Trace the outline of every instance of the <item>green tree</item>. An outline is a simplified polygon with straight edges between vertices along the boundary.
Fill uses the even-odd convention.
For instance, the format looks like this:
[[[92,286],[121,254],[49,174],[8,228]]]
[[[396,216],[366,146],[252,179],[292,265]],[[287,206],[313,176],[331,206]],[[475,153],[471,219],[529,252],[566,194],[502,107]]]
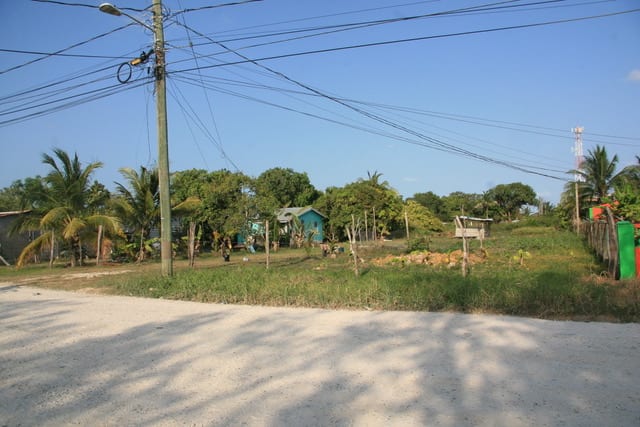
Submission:
[[[375,236],[380,237],[398,228],[404,223],[403,216],[403,205],[402,198],[396,191],[392,189],[386,181],[380,182],[380,173],[369,174],[368,179],[360,179],[341,188],[334,187],[328,188],[317,204],[318,209],[327,215],[329,219],[328,224],[330,233],[334,233],[338,238],[345,238],[344,228],[352,223],[352,216],[359,220],[362,226],[366,223],[369,230],[375,226]]]
[[[22,203],[24,195],[24,185],[22,181],[16,179],[11,185],[0,190],[0,212],[13,211],[17,211],[23,209]]]
[[[405,204],[410,232],[415,231],[421,233],[436,231],[442,231],[444,228],[443,224],[430,210],[414,200],[407,200]]]
[[[637,163],[627,166],[619,173],[615,176],[614,180],[614,186],[627,184],[636,188],[640,188],[640,156],[636,156]]]
[[[407,200],[412,200],[418,203],[426,208],[436,216],[442,221],[447,221],[451,219],[446,215],[444,208],[444,203],[441,197],[430,191],[424,193],[416,193],[410,198]]]
[[[465,193],[457,190],[442,198],[443,204],[443,214],[440,216],[446,221],[452,221],[454,217],[458,215],[473,216],[477,216],[485,214],[483,213],[481,204],[482,196],[474,193]]]
[[[502,184],[496,186],[488,191],[486,197],[496,203],[500,217],[509,221],[515,218],[520,210],[525,205],[530,205],[535,203],[536,199],[536,192],[528,185],[517,182],[516,183]]]
[[[42,179],[42,185],[31,183],[36,193],[31,194],[33,210],[18,227],[19,231],[40,230],[42,234],[28,245],[20,254],[17,264],[21,267],[31,255],[48,247],[51,251],[50,266],[53,260],[53,248],[57,240],[61,240],[69,251],[72,267],[83,260],[83,240],[93,234],[96,226],[100,225],[115,233],[121,225],[116,218],[98,213],[97,208],[92,202],[89,180],[93,172],[103,165],[99,162],[93,162],[83,168],[76,153],[72,159],[63,149],[53,149],[55,157],[46,154],[42,154],[42,161],[51,167],[51,172]]]
[[[300,206],[298,207],[303,207],[311,205],[317,200],[320,194],[311,183],[306,173],[300,173],[288,168],[283,168],[277,167],[268,170],[259,175],[254,181],[254,188],[256,196],[260,199],[264,199],[260,203],[266,205],[272,205],[276,208]]]
[[[145,257],[145,242],[149,235],[152,227],[156,226],[159,222],[159,185],[157,169],[149,170],[141,166],[139,172],[131,168],[121,168],[120,172],[126,180],[128,186],[116,182],[117,197],[113,199],[113,209],[126,227],[134,231],[134,238],[138,238],[139,244],[137,262],[142,262]]]
[[[202,199],[204,212],[204,217],[212,230],[224,237],[232,237],[236,234],[246,232],[250,221],[257,219],[258,213],[253,202],[253,196],[251,192],[251,178],[239,172],[234,173],[227,170],[221,170],[210,173],[210,181]]]
[[[191,268],[195,265],[195,261],[196,247],[200,245],[201,236],[205,234],[207,226],[207,217],[203,200],[207,197],[207,195],[213,188],[213,174],[201,169],[192,169],[190,170],[180,171],[173,174],[171,186],[175,217],[181,220],[183,225],[187,227],[187,254]]]

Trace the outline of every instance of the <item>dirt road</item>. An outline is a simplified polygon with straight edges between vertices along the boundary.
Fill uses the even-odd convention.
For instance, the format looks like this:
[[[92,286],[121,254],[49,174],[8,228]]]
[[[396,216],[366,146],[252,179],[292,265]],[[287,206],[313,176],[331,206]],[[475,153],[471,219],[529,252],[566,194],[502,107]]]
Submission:
[[[74,293],[0,284],[0,426],[57,425],[93,425],[340,426],[640,426],[640,325],[543,321],[500,316],[436,313],[336,311],[219,305]]]

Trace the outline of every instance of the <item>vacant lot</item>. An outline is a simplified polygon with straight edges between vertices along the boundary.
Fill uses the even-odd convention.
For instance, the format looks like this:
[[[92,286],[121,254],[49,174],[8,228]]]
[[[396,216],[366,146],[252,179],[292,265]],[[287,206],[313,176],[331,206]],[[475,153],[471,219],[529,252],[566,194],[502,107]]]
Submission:
[[[97,268],[90,260],[85,267],[66,268],[60,260],[52,270],[41,264],[21,270],[0,267],[0,282],[27,284],[68,290],[204,302],[358,310],[445,311],[514,315],[549,319],[627,322],[640,320],[640,280],[616,281],[610,278],[582,241],[573,233],[548,227],[507,224],[494,227],[491,237],[483,242],[471,241],[469,275],[462,277],[460,242],[448,232],[423,238],[412,252],[408,253],[406,241],[366,242],[358,249],[358,277],[354,273],[353,259],[348,252],[348,245],[340,246],[345,250],[323,258],[319,248],[285,249],[271,254],[268,270],[266,253],[235,252],[228,263],[215,253],[201,254],[192,270],[180,256],[175,261],[176,276],[170,279],[159,277],[160,265],[153,261],[142,264],[108,264]]]

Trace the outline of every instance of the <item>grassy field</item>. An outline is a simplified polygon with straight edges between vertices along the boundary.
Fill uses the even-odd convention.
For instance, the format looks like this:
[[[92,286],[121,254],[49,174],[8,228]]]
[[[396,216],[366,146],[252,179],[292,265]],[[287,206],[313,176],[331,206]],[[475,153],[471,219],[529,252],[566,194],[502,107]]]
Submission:
[[[359,252],[363,262],[360,275],[356,278],[348,249],[334,257],[322,257],[319,249],[305,250],[283,249],[271,255],[270,267],[267,271],[265,254],[234,253],[229,263],[217,256],[207,253],[198,258],[195,269],[189,269],[185,260],[175,260],[175,278],[160,278],[160,267],[158,263],[110,265],[102,267],[89,266],[73,268],[34,266],[20,270],[4,267],[0,269],[0,281],[92,292],[206,302],[347,309],[481,312],[558,319],[593,320],[633,322],[640,321],[640,281],[613,281],[603,273],[604,269],[575,234],[546,227],[509,226],[494,226],[491,238],[485,240],[482,249],[478,240],[471,241],[471,271],[467,277],[462,277],[458,254],[462,243],[447,233],[429,238],[429,252],[407,254],[404,239],[363,246]]]

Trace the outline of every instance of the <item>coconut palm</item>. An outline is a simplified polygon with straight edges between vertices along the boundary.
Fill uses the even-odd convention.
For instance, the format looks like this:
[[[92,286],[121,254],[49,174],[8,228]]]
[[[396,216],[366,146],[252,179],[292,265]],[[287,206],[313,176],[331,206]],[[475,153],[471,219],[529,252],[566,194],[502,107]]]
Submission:
[[[636,188],[640,188],[640,156],[636,156],[636,163],[625,167],[621,172],[616,175],[614,185],[616,188],[620,185],[628,185],[632,186]]]
[[[149,235],[151,228],[159,223],[159,182],[157,169],[149,170],[142,166],[138,172],[131,168],[121,168],[120,172],[128,183],[128,187],[116,182],[116,190],[119,196],[114,199],[113,208],[126,226],[134,230],[134,234],[139,238],[140,247],[137,261],[142,262],[145,257],[145,240]]]
[[[582,177],[584,182],[580,186],[580,193],[595,202],[599,203],[610,194],[614,183],[617,177],[616,172],[616,167],[619,159],[616,154],[610,160],[605,147],[597,145],[594,150],[589,151],[577,173]]]
[[[120,227],[116,218],[105,215],[97,214],[90,201],[90,177],[95,170],[103,165],[99,162],[93,162],[83,168],[76,153],[72,159],[64,150],[57,148],[53,150],[55,157],[46,154],[42,154],[42,162],[50,166],[53,170],[42,179],[42,185],[37,195],[29,195],[36,200],[33,204],[33,210],[17,228],[21,231],[33,231],[38,230],[42,233],[24,249],[18,259],[17,265],[21,267],[30,256],[46,248],[50,249],[50,267],[53,261],[53,249],[58,241],[65,243],[70,254],[70,260],[71,266],[75,266],[78,261],[82,263],[83,255],[82,251],[83,241],[91,235],[96,226],[100,225],[113,232],[117,232]]]

